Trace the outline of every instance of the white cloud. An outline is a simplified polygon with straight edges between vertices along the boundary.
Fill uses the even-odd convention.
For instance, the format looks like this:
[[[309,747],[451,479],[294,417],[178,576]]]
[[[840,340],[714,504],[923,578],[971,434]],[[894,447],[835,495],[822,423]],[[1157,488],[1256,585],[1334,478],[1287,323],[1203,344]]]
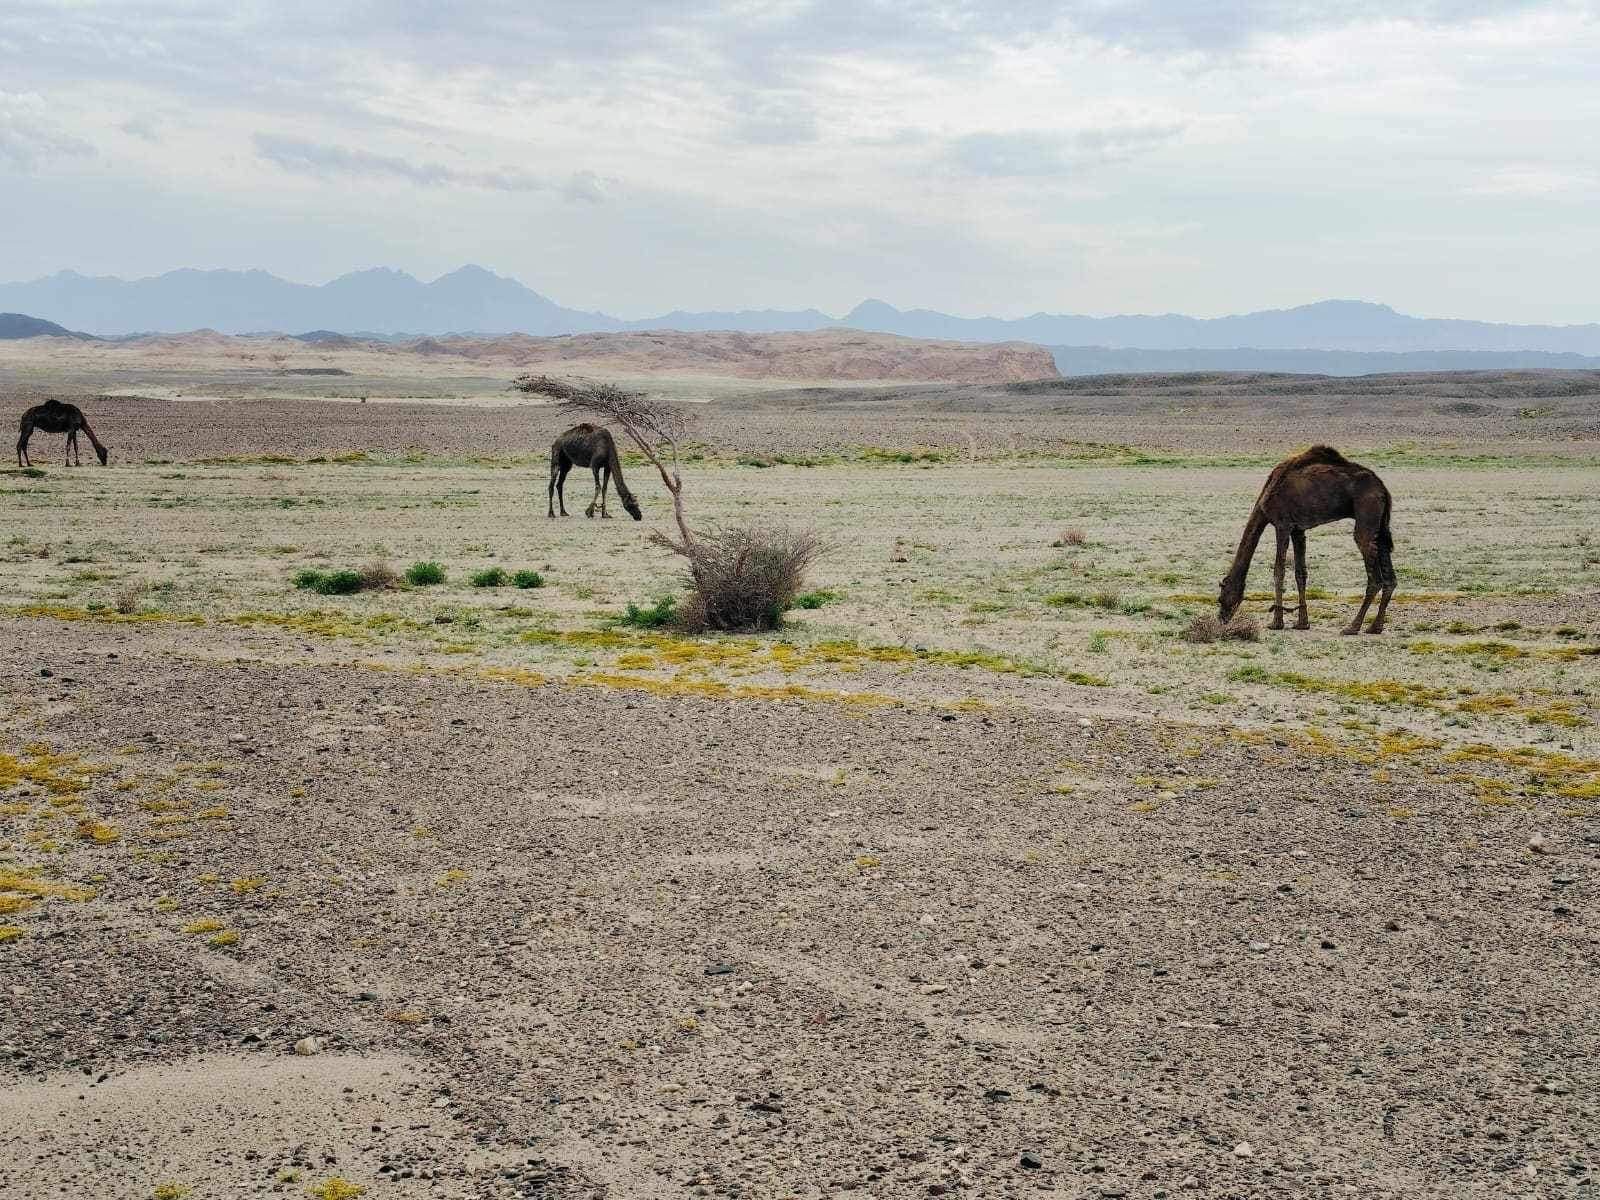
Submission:
[[[44,97],[36,92],[11,92],[0,90],[0,160],[21,171],[28,171],[57,159],[93,157],[95,150],[88,142],[64,132],[52,114]]]
[[[1600,120],[1600,5],[1594,0],[1259,0],[1205,7],[1186,0],[688,0],[671,6],[642,0],[462,0],[280,0],[221,5],[169,0],[9,0],[0,13],[10,92],[0,93],[0,168],[92,172],[104,187],[83,190],[75,222],[118,221],[116,193],[148,188],[152,237],[110,239],[93,262],[45,189],[27,192],[29,239],[1,249],[25,269],[125,270],[113,247],[186,265],[199,247],[238,245],[239,263],[322,277],[377,261],[425,272],[481,260],[564,301],[640,314],[658,301],[719,307],[745,302],[846,308],[866,292],[904,303],[971,311],[1188,309],[1211,313],[1354,291],[1437,313],[1516,277],[1528,290],[1479,315],[1543,319],[1600,317],[1581,279],[1600,269],[1600,238],[1572,201],[1592,192],[1600,161],[1592,130]],[[342,230],[312,253],[294,223]],[[1434,269],[1442,244],[1454,245],[1449,274]],[[186,220],[159,221],[160,195]],[[407,203],[371,204],[378,191]]]
[[[1551,167],[1511,165],[1493,171],[1467,188],[1470,193],[1491,196],[1524,197],[1546,197],[1600,190],[1600,174],[1593,171],[1579,172]]]

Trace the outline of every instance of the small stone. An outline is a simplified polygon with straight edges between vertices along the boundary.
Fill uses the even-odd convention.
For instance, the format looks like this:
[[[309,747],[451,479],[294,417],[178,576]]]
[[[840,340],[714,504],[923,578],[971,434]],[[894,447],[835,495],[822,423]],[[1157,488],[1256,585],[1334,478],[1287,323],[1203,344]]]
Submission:
[[[1542,832],[1536,832],[1528,838],[1527,847],[1529,851],[1537,855],[1547,855],[1550,851],[1549,843]]]
[[[1570,1094],[1571,1086],[1565,1080],[1553,1079],[1540,1083],[1536,1090],[1541,1093],[1560,1096]]]
[[[311,1036],[296,1041],[293,1046],[293,1053],[300,1056],[311,1056],[320,1053],[325,1045],[322,1038]]]
[[[1078,718],[1077,725],[1081,728],[1088,728],[1092,727],[1092,720],[1085,718]]]
[[[705,967],[704,973],[707,977],[732,974],[734,969],[731,965],[723,963],[715,963]]]
[[[940,984],[927,984],[921,990],[921,994],[925,996],[931,996],[944,993],[947,989],[946,985]]]
[[[1038,1153],[1030,1151],[1022,1153],[1019,1160],[1020,1166],[1025,1169],[1034,1170],[1041,1169],[1043,1166],[1042,1158]]]
[[[1252,952],[1261,953],[1268,952],[1271,948],[1270,942],[1256,941],[1249,943],[1249,948]]]
[[[1200,1187],[1200,1182],[1198,1178],[1192,1174],[1185,1177],[1179,1184],[1180,1188],[1187,1189],[1196,1189]]]
[[[1253,1157],[1255,1152],[1253,1146],[1248,1142],[1240,1142],[1234,1147],[1232,1152],[1235,1157],[1242,1158],[1248,1158]]]

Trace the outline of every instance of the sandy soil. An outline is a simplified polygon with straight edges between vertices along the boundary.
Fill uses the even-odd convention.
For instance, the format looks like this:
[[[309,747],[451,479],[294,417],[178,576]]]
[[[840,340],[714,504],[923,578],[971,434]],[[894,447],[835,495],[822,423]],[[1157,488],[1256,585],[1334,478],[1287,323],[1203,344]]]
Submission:
[[[1598,1146],[1595,873],[1600,848],[1600,505],[1584,400],[1489,396],[1502,417],[1441,413],[1435,392],[1327,419],[1362,436],[1394,493],[1401,599],[1387,637],[1338,638],[1360,570],[1344,529],[1312,533],[1313,633],[1196,647],[1176,635],[1211,596],[1267,459],[1307,439],[1311,400],[1224,396],[1255,440],[1233,448],[1150,407],[1160,389],[1093,399],[1099,413],[1014,411],[971,394],[940,415],[865,395],[787,414],[751,397],[707,409],[687,477],[698,518],[809,523],[836,544],[811,581],[826,592],[778,637],[690,639],[613,624],[621,610],[679,588],[675,564],[643,539],[667,515],[660,486],[630,467],[647,522],[545,519],[543,448],[561,420],[550,410],[88,400],[114,466],[0,475],[0,927],[0,1194],[338,1195],[334,1180],[393,1196],[1571,1196],[1591,1190]],[[443,563],[444,586],[330,597],[295,589],[293,574],[381,559]],[[542,588],[470,587],[475,570],[538,568]],[[1506,437],[1444,434],[1459,419],[1513,429]],[[977,444],[936,440],[961,422],[986,432]],[[36,392],[7,392],[0,418]]]

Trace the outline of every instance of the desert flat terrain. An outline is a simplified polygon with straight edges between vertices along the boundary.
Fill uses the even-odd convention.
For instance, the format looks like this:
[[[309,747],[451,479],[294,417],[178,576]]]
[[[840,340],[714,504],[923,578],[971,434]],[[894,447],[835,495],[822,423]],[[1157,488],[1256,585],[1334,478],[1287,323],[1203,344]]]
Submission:
[[[232,1195],[509,1196],[1570,1196],[1595,1186],[1600,819],[1600,387],[1580,373],[1341,380],[1224,377],[784,389],[721,378],[702,398],[684,477],[693,520],[807,525],[832,544],[783,631],[760,637],[687,637],[618,620],[682,590],[681,567],[645,537],[671,520],[660,482],[624,460],[647,520],[586,520],[587,477],[569,477],[567,521],[544,516],[548,441],[568,422],[546,405],[332,404],[346,380],[300,376],[290,400],[210,362],[132,377],[7,363],[0,419],[49,393],[82,403],[112,453],[112,467],[59,467],[60,437],[35,435],[33,471],[0,473],[0,965],[0,1192]],[[1345,524],[1310,534],[1313,630],[1197,646],[1178,635],[1213,599],[1250,504],[1272,462],[1309,441],[1329,441],[1380,471],[1393,494],[1399,592],[1383,637],[1340,638],[1363,575]],[[297,573],[440,563],[443,583],[337,596],[295,587]],[[1265,625],[1271,550],[1261,549],[1247,608]],[[439,374],[389,377],[398,398],[449,390]],[[473,586],[491,568],[539,572],[541,587]],[[503,400],[508,367],[477,393]]]
[[[250,391],[312,381],[322,384],[309,393],[327,399],[393,395],[398,381],[447,380],[454,391],[491,381],[502,393],[507,372],[540,370],[627,378],[643,376],[680,387],[721,380],[790,387],[806,381],[903,381],[983,384],[1058,379],[1051,352],[1032,344],[951,342],[841,329],[784,333],[650,331],[538,337],[522,334],[493,337],[455,335],[388,340],[337,335],[228,335],[209,330],[104,341],[49,336],[0,342],[0,369],[41,380],[126,376],[130,373],[159,376],[177,391],[185,375],[209,374],[225,396],[231,385]]]

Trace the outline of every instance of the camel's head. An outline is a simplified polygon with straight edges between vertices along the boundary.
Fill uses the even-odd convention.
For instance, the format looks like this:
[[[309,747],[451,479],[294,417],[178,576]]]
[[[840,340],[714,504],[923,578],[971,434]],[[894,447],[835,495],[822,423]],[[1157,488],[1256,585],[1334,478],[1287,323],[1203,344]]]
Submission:
[[[623,494],[622,499],[623,505],[626,510],[634,520],[638,521],[642,520],[642,511],[640,506],[635,497],[630,494]]]
[[[1231,576],[1223,579],[1220,583],[1218,617],[1224,623],[1230,620],[1241,605],[1244,595],[1244,584]]]
[[[103,446],[98,446],[95,448],[100,464],[104,467],[108,462],[108,450]]]

